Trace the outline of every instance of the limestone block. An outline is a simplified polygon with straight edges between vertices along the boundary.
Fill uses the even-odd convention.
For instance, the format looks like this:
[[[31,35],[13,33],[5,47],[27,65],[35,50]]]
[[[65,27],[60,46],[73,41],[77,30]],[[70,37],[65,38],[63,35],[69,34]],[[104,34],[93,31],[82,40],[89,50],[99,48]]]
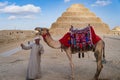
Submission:
[[[87,17],[85,16],[90,17],[94,17],[95,15],[95,14],[91,12],[87,13],[81,12],[64,12],[62,15],[62,17],[66,16],[77,17]]]
[[[100,18],[96,17],[89,17],[85,16],[87,17],[59,17],[56,22],[57,23],[61,23],[59,22],[64,23],[65,21],[65,23],[69,22],[67,23],[76,22],[102,22]]]

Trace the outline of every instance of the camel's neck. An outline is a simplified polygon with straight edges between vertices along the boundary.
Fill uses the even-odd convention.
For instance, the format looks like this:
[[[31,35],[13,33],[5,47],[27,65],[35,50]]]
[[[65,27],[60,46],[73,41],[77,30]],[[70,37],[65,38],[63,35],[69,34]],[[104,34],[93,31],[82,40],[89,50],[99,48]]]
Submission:
[[[44,34],[46,35],[42,35],[42,36],[44,40],[48,45],[49,46],[53,48],[56,48],[57,49],[61,48],[61,43],[58,41],[53,40],[50,34],[48,33]]]

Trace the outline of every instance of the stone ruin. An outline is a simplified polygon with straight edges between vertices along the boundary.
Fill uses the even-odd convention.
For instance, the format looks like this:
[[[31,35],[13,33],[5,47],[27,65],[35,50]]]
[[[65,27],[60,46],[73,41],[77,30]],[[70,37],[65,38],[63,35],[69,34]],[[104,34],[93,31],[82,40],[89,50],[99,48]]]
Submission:
[[[117,26],[113,28],[109,33],[110,34],[115,35],[119,35],[120,37],[120,26]]]

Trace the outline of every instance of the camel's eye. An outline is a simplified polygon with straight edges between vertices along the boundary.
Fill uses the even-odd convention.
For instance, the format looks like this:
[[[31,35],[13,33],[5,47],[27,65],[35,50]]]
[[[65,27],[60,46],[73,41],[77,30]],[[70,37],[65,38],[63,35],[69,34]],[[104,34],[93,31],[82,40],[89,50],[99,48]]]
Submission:
[[[40,30],[43,31],[43,29]]]

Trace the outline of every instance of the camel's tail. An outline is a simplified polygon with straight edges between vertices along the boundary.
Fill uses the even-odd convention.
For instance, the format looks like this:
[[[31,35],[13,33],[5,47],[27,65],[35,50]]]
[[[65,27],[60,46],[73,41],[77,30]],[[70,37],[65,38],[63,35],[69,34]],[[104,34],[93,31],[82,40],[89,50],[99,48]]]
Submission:
[[[102,62],[105,63],[106,63],[105,54],[105,43],[103,42],[104,43],[103,50],[103,58]]]

